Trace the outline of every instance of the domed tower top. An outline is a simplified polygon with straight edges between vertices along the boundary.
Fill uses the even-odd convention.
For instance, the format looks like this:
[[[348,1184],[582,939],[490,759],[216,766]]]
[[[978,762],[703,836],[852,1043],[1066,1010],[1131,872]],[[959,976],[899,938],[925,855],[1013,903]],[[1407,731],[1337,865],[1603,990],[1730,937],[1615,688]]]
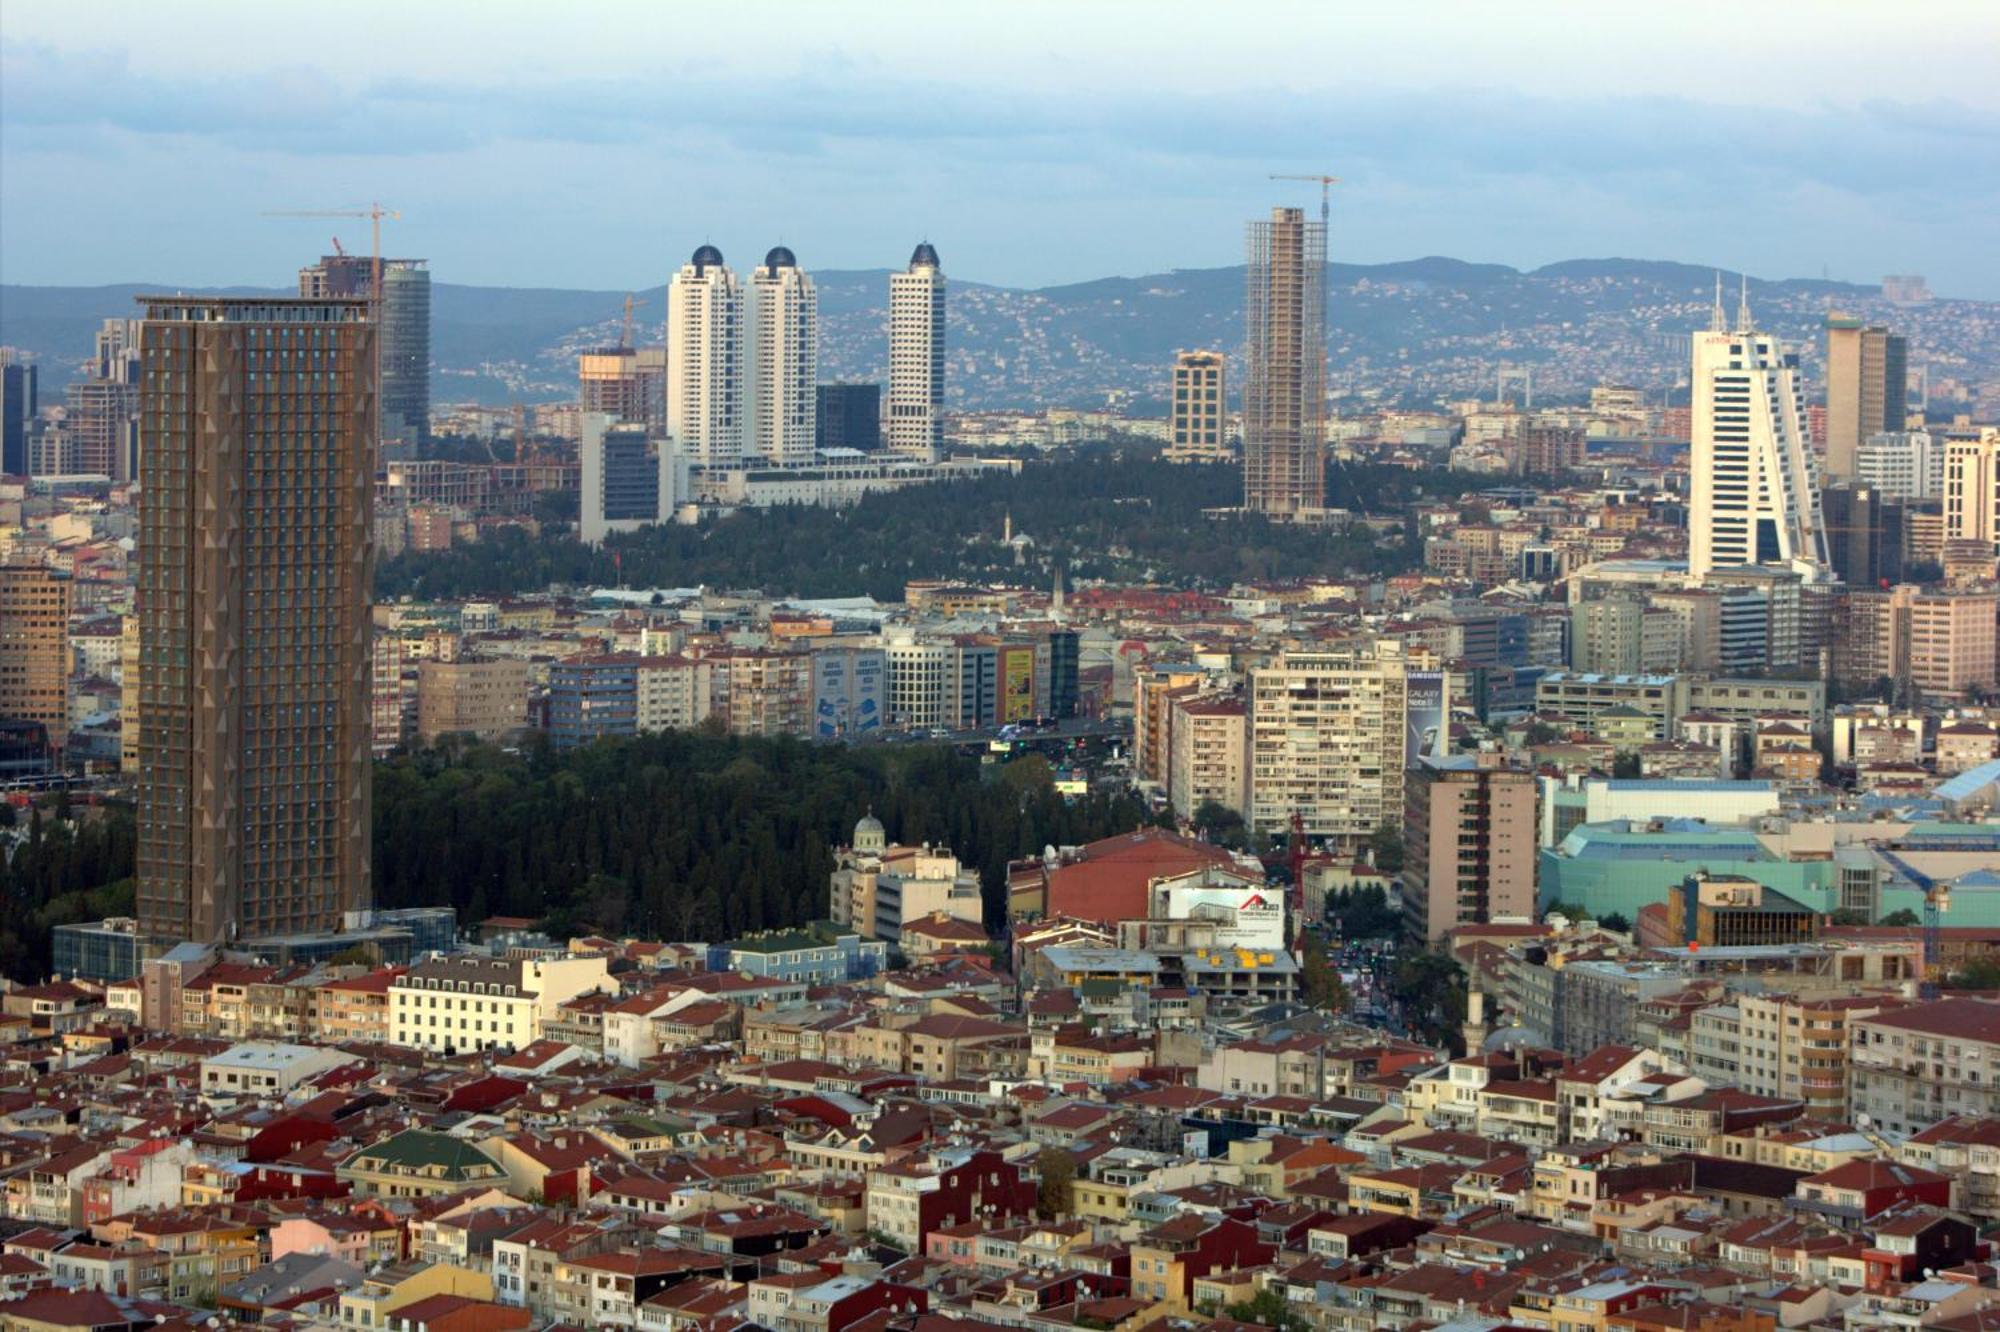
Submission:
[[[777,246],[768,251],[764,263],[766,270],[773,272],[781,268],[797,268],[796,260],[792,251],[784,246]]]
[[[915,247],[908,268],[913,271],[923,266],[941,270],[941,263],[934,247],[927,241],[922,241]]]
[[[883,824],[873,816],[871,811],[856,823],[853,835],[853,847],[854,851],[879,853],[886,849],[886,831]]]
[[[722,267],[725,262],[719,248],[709,244],[703,244],[692,254],[691,263],[699,276],[707,267]]]

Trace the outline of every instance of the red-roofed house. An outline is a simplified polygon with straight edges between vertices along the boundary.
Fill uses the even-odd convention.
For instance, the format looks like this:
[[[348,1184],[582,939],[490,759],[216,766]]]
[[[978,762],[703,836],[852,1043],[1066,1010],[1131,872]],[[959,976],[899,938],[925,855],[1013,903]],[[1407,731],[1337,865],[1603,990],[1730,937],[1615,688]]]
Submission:
[[[385,1318],[384,1332],[516,1332],[529,1326],[534,1320],[527,1310],[461,1296],[445,1294],[422,1298],[391,1312]]]
[[[1096,841],[1077,849],[1072,857],[1042,871],[1046,882],[1046,916],[1064,916],[1112,925],[1124,920],[1145,918],[1148,913],[1148,887],[1155,878],[1184,876],[1212,866],[1229,869],[1234,863],[1233,854],[1223,848],[1153,827]]]

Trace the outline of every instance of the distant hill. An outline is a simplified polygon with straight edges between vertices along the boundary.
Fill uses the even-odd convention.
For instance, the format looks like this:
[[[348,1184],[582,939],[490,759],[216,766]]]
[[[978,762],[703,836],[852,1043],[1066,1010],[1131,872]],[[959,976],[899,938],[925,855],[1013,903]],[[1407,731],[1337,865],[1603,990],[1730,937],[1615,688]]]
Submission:
[[[1489,389],[1501,364],[1531,367],[1538,398],[1576,397],[1598,382],[1623,382],[1666,391],[1683,375],[1686,333],[1707,323],[1713,292],[1712,269],[1673,262],[1616,258],[1567,260],[1530,271],[1428,256],[1385,265],[1330,265],[1332,384],[1352,402],[1422,402]],[[1240,266],[1099,279],[1038,289],[1015,289],[952,279],[948,379],[953,405],[968,409],[1104,404],[1109,394],[1143,409],[1159,404],[1167,366],[1177,348],[1214,347],[1240,354],[1245,272]],[[548,400],[573,393],[574,354],[617,337],[626,292],[467,286],[440,282],[433,292],[436,401]],[[1967,386],[1972,399],[2000,400],[2000,302],[1944,301],[1899,310],[1884,303],[1877,287],[1801,279],[1750,283],[1750,300],[1758,319],[1798,349],[1809,371],[1816,369],[1822,316],[1829,307],[1891,323],[1912,336],[1912,365],[1928,368],[1934,387],[1947,379]],[[0,342],[35,353],[51,386],[66,381],[101,319],[130,312],[135,293],[174,287],[152,282],[87,288],[0,286]],[[816,271],[822,314],[822,378],[881,379],[886,367],[886,270]],[[638,292],[641,342],[660,338],[664,286]]]

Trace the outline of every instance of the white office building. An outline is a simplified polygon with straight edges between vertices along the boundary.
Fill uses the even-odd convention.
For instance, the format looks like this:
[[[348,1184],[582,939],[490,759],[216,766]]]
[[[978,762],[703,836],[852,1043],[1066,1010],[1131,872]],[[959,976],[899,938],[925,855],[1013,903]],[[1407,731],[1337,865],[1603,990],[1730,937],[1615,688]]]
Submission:
[[[886,446],[891,450],[928,461],[939,457],[944,445],[943,412],[945,367],[946,283],[936,250],[927,242],[917,245],[907,269],[890,277],[890,376],[888,401],[883,423]]]
[[[679,445],[672,439],[651,439],[644,424],[619,421],[608,413],[588,412],[582,416],[582,436],[579,449],[580,477],[579,536],[586,545],[599,546],[606,536],[670,520],[678,506],[689,499],[688,471]]]
[[[1946,446],[1944,490],[1945,538],[1954,541],[1977,541],[2000,550],[2000,428],[1982,428],[1979,439],[1951,439]]]
[[[817,294],[810,277],[798,267],[793,252],[782,246],[770,249],[763,264],[752,271],[744,344],[748,398],[748,434],[745,462],[783,468],[810,466],[815,460],[816,394],[819,341]]]
[[[669,305],[666,398],[667,430],[692,463],[705,466],[734,466],[742,459],[744,434],[742,379],[742,297],[738,279],[716,247],[703,244],[671,280],[668,296]]]
[[[1925,431],[1897,431],[1872,434],[1860,445],[1856,457],[1856,473],[1859,480],[1878,489],[1883,495],[1904,500],[1936,499],[1942,495],[1944,472],[1944,440]]]
[[[1734,329],[1725,324],[1719,287],[1712,326],[1693,337],[1691,489],[1689,568],[1692,577],[1703,580],[1713,569],[1750,565],[1791,567],[1817,581],[1829,566],[1821,520],[1816,469],[1806,443],[1804,404],[1796,356],[1786,354],[1775,336],[1754,329],[1746,299],[1741,301]]]

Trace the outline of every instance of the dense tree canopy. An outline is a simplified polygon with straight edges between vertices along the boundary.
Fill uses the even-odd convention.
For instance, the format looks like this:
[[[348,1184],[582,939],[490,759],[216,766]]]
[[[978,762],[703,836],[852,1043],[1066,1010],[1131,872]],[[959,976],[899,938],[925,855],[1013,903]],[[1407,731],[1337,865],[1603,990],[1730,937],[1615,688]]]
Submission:
[[[695,526],[663,525],[612,538],[594,550],[567,536],[529,537],[515,530],[445,552],[408,553],[380,562],[378,595],[443,599],[540,591],[554,584],[758,588],[776,595],[901,597],[906,580],[932,577],[1044,582],[1056,564],[1078,579],[1149,580],[1222,587],[1239,580],[1324,574],[1399,572],[1421,561],[1401,532],[1384,538],[1363,527],[1339,531],[1288,526],[1246,516],[1212,519],[1203,510],[1240,504],[1240,472],[1229,467],[1172,465],[1133,449],[1096,446],[1053,460],[1032,460],[1020,473],[872,496],[847,509],[792,507],[739,513]],[[1395,513],[1419,498],[1442,498],[1493,478],[1342,463],[1329,471],[1329,503],[1371,513]],[[1018,551],[1000,540],[1009,515],[1016,534],[1032,540]]]
[[[0,940],[0,972],[13,979],[40,979],[49,969],[51,930],[55,925],[132,912],[135,827],[131,808],[122,805],[85,809],[72,819],[65,803],[27,813],[23,838],[8,855],[0,842]]]
[[[497,913],[547,920],[557,929],[592,927],[646,936],[710,940],[825,916],[834,848],[847,842],[857,820],[872,809],[894,841],[946,845],[981,876],[989,925],[1003,917],[1005,869],[1011,859],[1132,829],[1148,819],[1143,804],[1126,796],[1066,799],[1054,790],[1048,762],[1036,755],[993,766],[941,746],[835,747],[694,731],[599,742],[564,755],[537,743],[524,752],[453,743],[378,763],[374,791],[374,893],[379,907],[452,905],[466,924]],[[22,980],[47,974],[52,925],[131,912],[135,837],[130,808],[114,806],[74,821],[36,810],[13,854],[0,863],[0,971]]]
[[[451,903],[468,922],[496,912],[661,937],[719,939],[750,929],[796,923],[825,914],[833,848],[846,842],[857,819],[872,809],[894,841],[945,844],[982,876],[989,924],[1001,917],[1006,863],[1050,844],[1075,843],[1133,828],[1147,819],[1142,805],[1127,797],[1066,800],[1054,791],[1045,760],[1021,759],[998,769],[940,746],[846,748],[678,731],[596,744],[560,756],[540,746],[523,755],[479,745],[424,751],[378,765],[375,792],[375,894],[384,908]]]

